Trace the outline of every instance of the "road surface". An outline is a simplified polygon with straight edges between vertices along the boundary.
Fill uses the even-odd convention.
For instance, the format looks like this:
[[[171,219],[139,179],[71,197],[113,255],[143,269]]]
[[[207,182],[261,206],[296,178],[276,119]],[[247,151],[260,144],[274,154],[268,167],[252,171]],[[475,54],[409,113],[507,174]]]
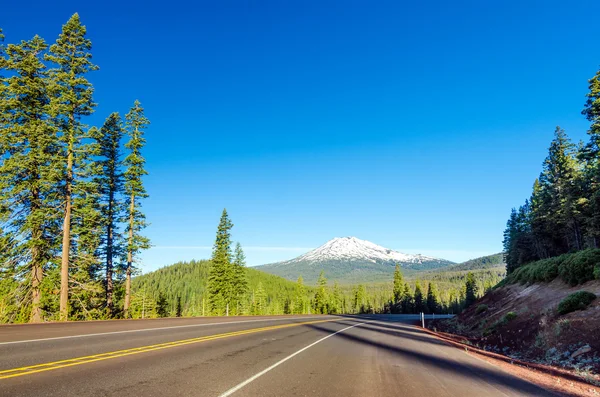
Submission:
[[[284,317],[193,318],[20,325],[0,327],[0,396],[245,396],[413,396],[417,397],[472,396],[548,396],[552,394],[444,343],[408,323],[415,320],[400,316],[374,316],[356,317],[334,316],[290,316]]]

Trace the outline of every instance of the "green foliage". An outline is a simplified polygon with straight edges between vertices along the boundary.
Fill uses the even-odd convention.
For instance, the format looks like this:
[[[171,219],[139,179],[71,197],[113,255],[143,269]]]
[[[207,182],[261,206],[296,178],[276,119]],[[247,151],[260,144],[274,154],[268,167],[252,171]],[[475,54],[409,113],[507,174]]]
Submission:
[[[476,283],[474,274],[471,272],[469,272],[466,279],[465,288],[465,307],[469,307],[476,301],[478,292],[478,287]]]
[[[511,311],[512,312],[508,312],[503,318],[505,324],[506,323],[515,319],[516,317],[517,319],[517,315],[515,312]]]
[[[122,128],[118,113],[111,114],[102,128],[87,128],[86,117],[92,114],[96,105],[93,100],[94,89],[87,75],[99,68],[92,62],[91,43],[78,15],[74,14],[63,27],[55,43],[49,47],[41,37],[35,36],[30,40],[5,46],[0,32],[0,322],[11,322],[98,319],[120,315],[119,311],[112,308],[113,295],[122,291],[120,261],[123,236],[121,190],[122,164],[120,159]],[[137,102],[128,119],[129,136],[128,185],[136,200],[145,196],[139,177],[145,174],[141,152],[144,141],[141,132],[147,123]],[[132,221],[133,247],[132,258],[141,249],[148,248],[147,240],[138,235],[144,225],[138,202],[134,201],[136,211]],[[116,280],[112,279],[113,258],[116,258]],[[145,316],[145,304],[137,306]]]
[[[590,292],[584,291],[578,291],[578,292],[571,294],[565,298],[559,303],[558,308],[558,313],[563,315],[575,311],[580,310],[584,310],[588,306],[596,299],[596,295]]]
[[[487,311],[488,309],[488,305],[484,304],[481,304],[477,306],[476,310],[476,314],[480,314]]]
[[[403,292],[404,286],[403,276],[399,264],[396,264],[394,273],[393,284],[393,304],[399,304],[401,300]]]
[[[220,315],[226,314],[234,299],[235,290],[234,283],[234,269],[232,263],[231,240],[231,230],[233,226],[228,216],[226,209],[224,209],[218,226],[215,244],[214,244],[208,285],[210,309],[213,314]]]
[[[594,269],[594,278],[596,279],[600,279],[600,265],[597,265]]]
[[[161,293],[159,293],[158,298],[156,302],[156,313],[159,318],[167,317],[168,313],[167,310],[168,304],[165,296]]]
[[[327,279],[325,278],[324,271],[321,271],[317,284],[317,290],[315,294],[314,301],[314,306],[316,314],[323,314],[328,312],[327,303],[328,300],[327,295],[326,287],[327,283]]]
[[[519,282],[524,283],[549,282],[559,277],[564,281],[572,285],[580,284],[594,279],[594,268],[600,261],[600,249],[588,249],[570,254],[565,254],[555,257],[534,262],[520,267],[507,277],[507,283],[514,283]]]

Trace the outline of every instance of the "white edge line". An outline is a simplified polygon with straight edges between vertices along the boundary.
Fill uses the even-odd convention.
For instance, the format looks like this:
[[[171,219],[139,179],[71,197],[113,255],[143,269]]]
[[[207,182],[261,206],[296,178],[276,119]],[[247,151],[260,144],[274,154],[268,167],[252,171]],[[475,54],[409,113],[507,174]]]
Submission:
[[[118,331],[114,331],[101,333],[85,334],[66,336],[47,338],[37,339],[0,342],[0,345],[4,345],[25,343],[49,341],[66,339],[91,337],[98,336],[119,334],[163,330],[185,328],[211,326],[216,325],[237,324],[246,323],[263,322],[276,321],[295,320],[308,319],[321,318],[323,317],[301,317],[269,319],[253,320],[245,320],[225,322],[221,322],[197,324],[192,324],[177,326],[150,328]]]
[[[227,397],[239,390],[263,375],[280,365],[299,354],[317,344],[339,333],[343,332],[347,330],[366,323],[367,322],[362,322],[357,324],[344,328],[328,335],[318,340],[288,356],[279,361],[267,368],[230,389],[223,393],[218,397]]]

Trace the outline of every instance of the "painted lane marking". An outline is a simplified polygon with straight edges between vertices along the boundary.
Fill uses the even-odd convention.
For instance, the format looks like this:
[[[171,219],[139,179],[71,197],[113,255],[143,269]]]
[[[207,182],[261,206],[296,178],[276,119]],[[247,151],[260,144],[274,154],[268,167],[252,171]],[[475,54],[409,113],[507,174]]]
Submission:
[[[365,321],[342,329],[326,336],[301,349],[279,361],[267,368],[230,389],[223,393],[218,397],[226,397],[230,396],[247,385],[268,372],[287,361],[315,345],[325,340],[349,329],[365,324]]]
[[[287,324],[237,331],[188,339],[145,346],[86,356],[45,363],[22,367],[4,370],[0,371],[0,380],[27,375],[79,365],[131,355],[197,343],[236,336],[287,328],[311,324],[335,321],[336,319],[321,320]]]
[[[259,322],[280,321],[305,319],[320,318],[318,317],[291,317],[293,318],[272,319],[250,320],[223,322],[196,324],[192,324],[177,326],[150,328],[132,330],[114,331],[101,333],[85,334],[66,336],[46,338],[14,341],[0,342],[0,345],[4,345],[25,343],[49,341],[65,339],[78,338],[119,334],[129,333],[144,332],[160,330],[164,330],[184,328],[199,327],[219,325],[248,323]]]

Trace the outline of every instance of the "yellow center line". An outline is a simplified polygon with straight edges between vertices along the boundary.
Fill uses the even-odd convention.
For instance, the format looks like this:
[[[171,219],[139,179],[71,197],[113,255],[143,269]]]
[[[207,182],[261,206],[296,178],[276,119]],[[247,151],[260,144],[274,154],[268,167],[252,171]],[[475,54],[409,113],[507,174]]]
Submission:
[[[0,371],[0,380],[68,367],[104,360],[153,351],[190,344],[199,343],[219,339],[279,329],[311,324],[333,321],[337,319],[328,319],[326,320],[318,320],[298,323],[294,323],[265,327],[250,329],[200,337],[145,346],[103,353],[51,362],[10,369]]]

